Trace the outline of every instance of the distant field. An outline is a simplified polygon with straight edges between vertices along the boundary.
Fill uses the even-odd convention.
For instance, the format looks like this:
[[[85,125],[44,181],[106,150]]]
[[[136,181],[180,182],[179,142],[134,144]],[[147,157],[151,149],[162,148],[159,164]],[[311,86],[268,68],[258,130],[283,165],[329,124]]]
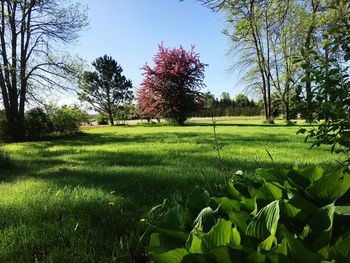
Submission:
[[[187,195],[192,187],[198,184],[203,185],[207,182],[223,182],[223,174],[232,175],[238,170],[243,170],[245,174],[254,175],[254,170],[259,167],[289,167],[294,165],[319,164],[326,169],[331,169],[337,166],[335,159],[340,157],[330,154],[326,147],[309,150],[310,144],[304,144],[304,136],[295,134],[299,127],[286,127],[282,125],[268,126],[261,125],[261,119],[220,119],[217,128],[223,163],[219,163],[214,149],[212,127],[207,119],[195,121],[184,127],[158,126],[148,127],[142,126],[103,127],[86,129],[83,136],[73,139],[50,141],[4,144],[1,148],[9,153],[14,162],[14,168],[10,171],[0,170],[0,177],[3,181],[0,185],[0,262],[88,262],[92,259],[98,262],[110,262],[113,258],[113,252],[118,246],[120,236],[140,232],[140,219],[151,206],[176,193]],[[266,150],[272,155],[274,162],[269,157]]]

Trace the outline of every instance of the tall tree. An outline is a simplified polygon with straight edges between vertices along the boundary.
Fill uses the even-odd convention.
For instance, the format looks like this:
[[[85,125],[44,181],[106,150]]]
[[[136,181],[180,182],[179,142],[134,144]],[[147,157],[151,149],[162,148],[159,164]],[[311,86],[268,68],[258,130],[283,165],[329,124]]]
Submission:
[[[180,48],[167,49],[160,44],[158,52],[154,58],[155,67],[152,68],[146,64],[144,68],[144,78],[137,98],[140,109],[140,113],[144,118],[163,117],[175,121],[178,125],[183,125],[190,113],[197,109],[201,99],[201,89],[204,85],[204,71],[206,65],[200,62],[199,55],[195,53],[193,46],[191,50],[187,51],[180,46]]]
[[[21,139],[23,136],[24,114],[26,102],[29,96],[35,96],[35,90],[38,86],[51,87],[63,87],[59,80],[66,79],[74,70],[74,65],[70,65],[63,59],[57,57],[59,44],[67,44],[76,40],[80,31],[87,26],[87,18],[84,10],[80,4],[67,4],[62,0],[0,0],[0,85],[3,103],[5,109],[9,135],[14,139]]]
[[[273,4],[273,0],[261,0],[257,1],[253,0],[243,1],[233,0],[235,1],[204,0],[200,1],[216,11],[223,11],[227,16],[228,28],[224,31],[230,38],[234,44],[232,49],[234,55],[239,54],[240,59],[235,61],[237,66],[246,69],[246,77],[250,80],[254,79],[251,86],[258,90],[263,99],[266,119],[272,118],[272,101],[271,97],[273,85],[272,80],[271,39],[271,28],[272,26],[270,18],[274,13]]]
[[[114,126],[114,116],[120,107],[126,102],[130,102],[133,98],[132,87],[132,82],[122,75],[123,69],[112,57],[105,55],[105,56],[97,58],[92,64],[96,71],[85,71],[79,80],[79,84],[80,90],[78,94],[80,99],[90,104],[92,108],[101,114],[109,117],[110,125]]]

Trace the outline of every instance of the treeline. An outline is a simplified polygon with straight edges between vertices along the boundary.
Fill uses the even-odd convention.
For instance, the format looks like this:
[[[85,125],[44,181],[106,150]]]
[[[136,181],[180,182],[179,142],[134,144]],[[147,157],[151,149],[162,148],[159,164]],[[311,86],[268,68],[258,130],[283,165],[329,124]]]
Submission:
[[[349,86],[337,84],[346,83],[349,72],[346,61],[350,58],[346,55],[349,49],[348,28],[350,17],[349,0],[310,0],[306,1],[292,0],[279,1],[271,0],[226,1],[212,0],[201,0],[202,3],[216,11],[226,15],[227,26],[225,32],[232,44],[231,55],[234,60],[233,69],[240,69],[244,74],[243,79],[246,83],[249,90],[259,95],[263,103],[264,114],[266,119],[272,119],[277,104],[287,120],[292,118],[293,108],[310,122],[316,119],[331,119],[335,100],[344,105],[349,95]]]
[[[216,98],[214,95],[209,92],[207,92],[202,95],[202,103],[198,110],[192,113],[192,117],[208,117],[215,116],[213,117],[228,116],[258,116],[262,114],[262,110],[261,106],[253,100],[249,100],[248,97],[243,94],[239,94],[233,98],[230,97],[229,93],[225,92],[221,94],[220,98]]]

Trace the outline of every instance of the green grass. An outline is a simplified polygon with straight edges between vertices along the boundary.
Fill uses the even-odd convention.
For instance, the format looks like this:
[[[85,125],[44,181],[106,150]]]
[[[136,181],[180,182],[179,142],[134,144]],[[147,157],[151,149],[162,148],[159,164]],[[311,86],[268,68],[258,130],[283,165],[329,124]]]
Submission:
[[[217,128],[219,141],[222,147],[223,164],[219,163],[214,149],[212,129],[209,123],[194,123],[184,127],[159,126],[151,127],[132,126],[95,128],[85,130],[86,134],[78,138],[50,141],[5,144],[0,148],[10,156],[12,165],[11,169],[0,169],[0,258],[0,262],[100,262],[111,262],[116,255],[120,256],[128,252],[127,245],[136,246],[135,244],[125,244],[131,235],[135,241],[142,228],[139,221],[150,207],[177,193],[187,195],[195,185],[203,185],[207,182],[222,182],[224,175],[232,175],[238,170],[243,170],[246,174],[253,175],[256,168],[276,166],[281,167],[290,167],[294,165],[319,164],[328,170],[337,167],[335,160],[340,156],[331,155],[327,147],[308,149],[310,144],[304,144],[304,137],[295,135],[299,127],[269,126],[259,125],[260,120],[220,121]],[[123,262],[128,260],[121,257],[115,261]],[[266,150],[273,156],[273,164]]]

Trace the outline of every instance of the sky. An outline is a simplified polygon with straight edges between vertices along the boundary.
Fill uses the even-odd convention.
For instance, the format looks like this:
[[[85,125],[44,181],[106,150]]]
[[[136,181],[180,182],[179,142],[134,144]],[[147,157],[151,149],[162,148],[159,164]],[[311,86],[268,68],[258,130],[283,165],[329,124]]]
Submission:
[[[79,40],[70,49],[70,53],[78,55],[90,64],[95,59],[106,54],[113,57],[124,68],[124,75],[132,81],[135,88],[139,87],[142,81],[142,68],[146,62],[151,65],[160,43],[169,48],[182,46],[186,49],[190,49],[191,45],[195,45],[195,50],[200,56],[201,61],[209,65],[206,69],[205,76],[206,87],[202,91],[208,91],[219,97],[222,91],[229,92],[232,97],[242,91],[243,87],[239,85],[240,75],[227,71],[232,61],[224,54],[231,44],[222,32],[225,26],[225,21],[223,16],[210,10],[194,0],[148,0],[76,0],[88,7],[89,28],[83,31]],[[72,98],[64,97],[66,101]]]

